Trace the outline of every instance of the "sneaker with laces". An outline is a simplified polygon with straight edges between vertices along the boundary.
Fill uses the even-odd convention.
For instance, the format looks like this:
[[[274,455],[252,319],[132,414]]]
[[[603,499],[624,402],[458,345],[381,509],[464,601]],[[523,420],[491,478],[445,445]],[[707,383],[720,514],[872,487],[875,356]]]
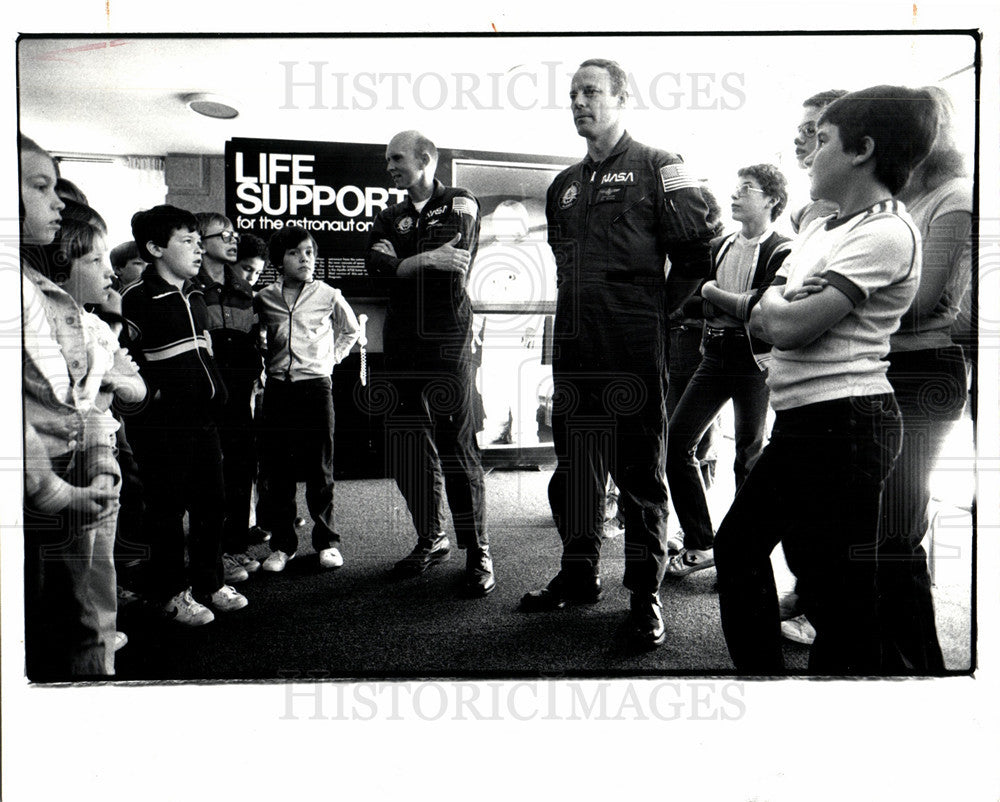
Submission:
[[[241,565],[234,555],[228,554],[223,554],[222,558],[224,577],[224,582],[229,583],[236,583],[246,581],[249,577],[248,571]]]
[[[324,568],[333,569],[343,567],[344,561],[342,556],[337,547],[331,547],[318,551],[320,565]]]
[[[815,641],[816,635],[816,630],[804,615],[799,616],[780,622],[781,630],[783,637],[790,641],[806,645],[810,645]]]
[[[713,550],[682,549],[668,561],[666,568],[666,575],[676,578],[684,577],[691,573],[709,568],[715,565]]]
[[[257,571],[261,568],[261,563],[256,559],[252,557],[249,553],[244,552],[232,555],[238,564],[249,574],[255,573]]]
[[[247,606],[248,602],[247,598],[230,586],[225,584],[212,594],[209,600],[210,605],[218,612],[230,612],[241,609]]]
[[[280,550],[275,550],[265,559],[262,565],[262,569],[266,572],[282,572],[285,568],[288,562],[295,557],[295,553],[289,554]]]
[[[173,597],[164,607],[162,611],[178,623],[188,626],[199,626],[212,622],[215,616],[210,609],[193,599],[191,587]]]

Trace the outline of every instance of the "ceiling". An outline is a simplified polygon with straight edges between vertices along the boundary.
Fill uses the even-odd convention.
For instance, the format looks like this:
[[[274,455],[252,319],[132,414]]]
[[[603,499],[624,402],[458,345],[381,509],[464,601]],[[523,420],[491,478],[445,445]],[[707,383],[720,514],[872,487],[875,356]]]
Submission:
[[[835,85],[849,89],[879,83],[927,84],[959,72],[943,84],[963,99],[972,92],[973,39],[963,35],[837,36],[567,36],[264,38],[162,36],[105,38],[24,38],[18,48],[21,129],[52,152],[120,155],[163,155],[169,152],[221,154],[230,136],[381,143],[398,130],[418,127],[443,147],[574,156],[584,152],[567,113],[569,77],[579,62],[596,54],[618,59],[634,76],[630,129],[636,137],[711,163],[722,153],[741,161],[786,158],[802,98]],[[203,90],[230,97],[241,112],[235,120],[212,120],[192,113],[182,97]],[[864,58],[844,59],[846,53],[864,53]]]

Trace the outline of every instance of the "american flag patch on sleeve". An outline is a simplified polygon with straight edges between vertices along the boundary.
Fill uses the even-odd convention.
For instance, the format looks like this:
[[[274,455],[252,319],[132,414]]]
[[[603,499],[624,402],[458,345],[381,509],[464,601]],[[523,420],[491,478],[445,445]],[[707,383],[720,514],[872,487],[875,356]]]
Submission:
[[[671,192],[686,188],[700,188],[700,184],[688,171],[686,167],[683,163],[678,163],[664,166],[659,169],[660,176],[664,192]]]
[[[478,207],[476,202],[470,198],[459,196],[452,199],[452,210],[456,213],[469,215],[474,218],[478,215]]]

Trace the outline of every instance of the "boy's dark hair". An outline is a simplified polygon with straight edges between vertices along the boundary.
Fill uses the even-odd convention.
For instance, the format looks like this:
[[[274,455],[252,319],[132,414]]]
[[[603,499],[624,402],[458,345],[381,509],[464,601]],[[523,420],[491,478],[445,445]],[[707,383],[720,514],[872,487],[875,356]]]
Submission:
[[[586,60],[581,63],[578,68],[590,67],[594,67],[606,70],[609,74],[611,91],[613,95],[618,96],[627,91],[627,75],[623,68],[614,60],[596,58]]]
[[[140,258],[138,248],[134,240],[130,240],[122,243],[116,246],[110,252],[109,259],[114,270],[117,274],[130,261],[137,258]]]
[[[242,235],[237,247],[237,262],[250,258],[261,258],[267,264],[269,257],[268,244],[260,238],[251,234]]]
[[[926,90],[899,86],[881,85],[844,95],[824,109],[817,123],[837,126],[841,143],[847,153],[861,153],[866,136],[874,142],[874,177],[894,195],[905,185],[912,169],[930,152],[937,132],[938,116],[936,103]]]
[[[776,166],[767,163],[751,165],[738,170],[738,177],[750,177],[757,181],[764,193],[777,201],[771,211],[771,220],[775,221],[785,208],[788,200],[787,183],[785,177]]]
[[[824,108],[834,101],[847,94],[846,90],[833,89],[835,90],[826,90],[818,93],[806,99],[802,104],[803,108]]]
[[[87,197],[78,186],[68,179],[62,176],[58,177],[54,188],[57,196],[65,202],[71,201],[88,206],[89,202]]]
[[[297,225],[287,225],[272,236],[268,245],[268,254],[270,263],[280,272],[282,268],[284,256],[287,250],[297,248],[304,240],[309,239],[316,249],[316,241],[305,228]]]
[[[107,226],[102,217],[94,209],[67,199],[63,212],[59,231],[52,243],[43,247],[42,252],[43,257],[40,271],[53,281],[61,283],[68,279],[71,274],[73,260],[83,257],[93,250],[96,239],[107,235]]]
[[[193,213],[172,205],[159,205],[150,209],[137,212],[131,219],[133,238],[137,246],[139,255],[145,262],[152,263],[155,257],[147,249],[147,243],[151,242],[162,248],[166,248],[174,232],[181,229],[195,233],[198,233],[198,221]]]
[[[223,226],[223,228],[232,228],[232,222],[223,214],[216,212],[199,212],[194,215],[198,223],[198,231],[203,237],[207,230],[212,224],[217,223]]]

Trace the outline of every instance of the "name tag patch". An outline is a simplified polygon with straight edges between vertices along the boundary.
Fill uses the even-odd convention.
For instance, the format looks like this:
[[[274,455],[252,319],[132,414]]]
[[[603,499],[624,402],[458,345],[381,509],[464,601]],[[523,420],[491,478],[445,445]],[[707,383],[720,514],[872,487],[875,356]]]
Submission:
[[[597,192],[595,198],[595,203],[615,202],[619,202],[623,200],[625,190],[625,186],[614,186],[610,187],[601,187]]]
[[[395,227],[398,233],[403,234],[407,234],[412,230],[415,222],[413,217],[409,216],[405,216],[398,219],[395,223]]]

